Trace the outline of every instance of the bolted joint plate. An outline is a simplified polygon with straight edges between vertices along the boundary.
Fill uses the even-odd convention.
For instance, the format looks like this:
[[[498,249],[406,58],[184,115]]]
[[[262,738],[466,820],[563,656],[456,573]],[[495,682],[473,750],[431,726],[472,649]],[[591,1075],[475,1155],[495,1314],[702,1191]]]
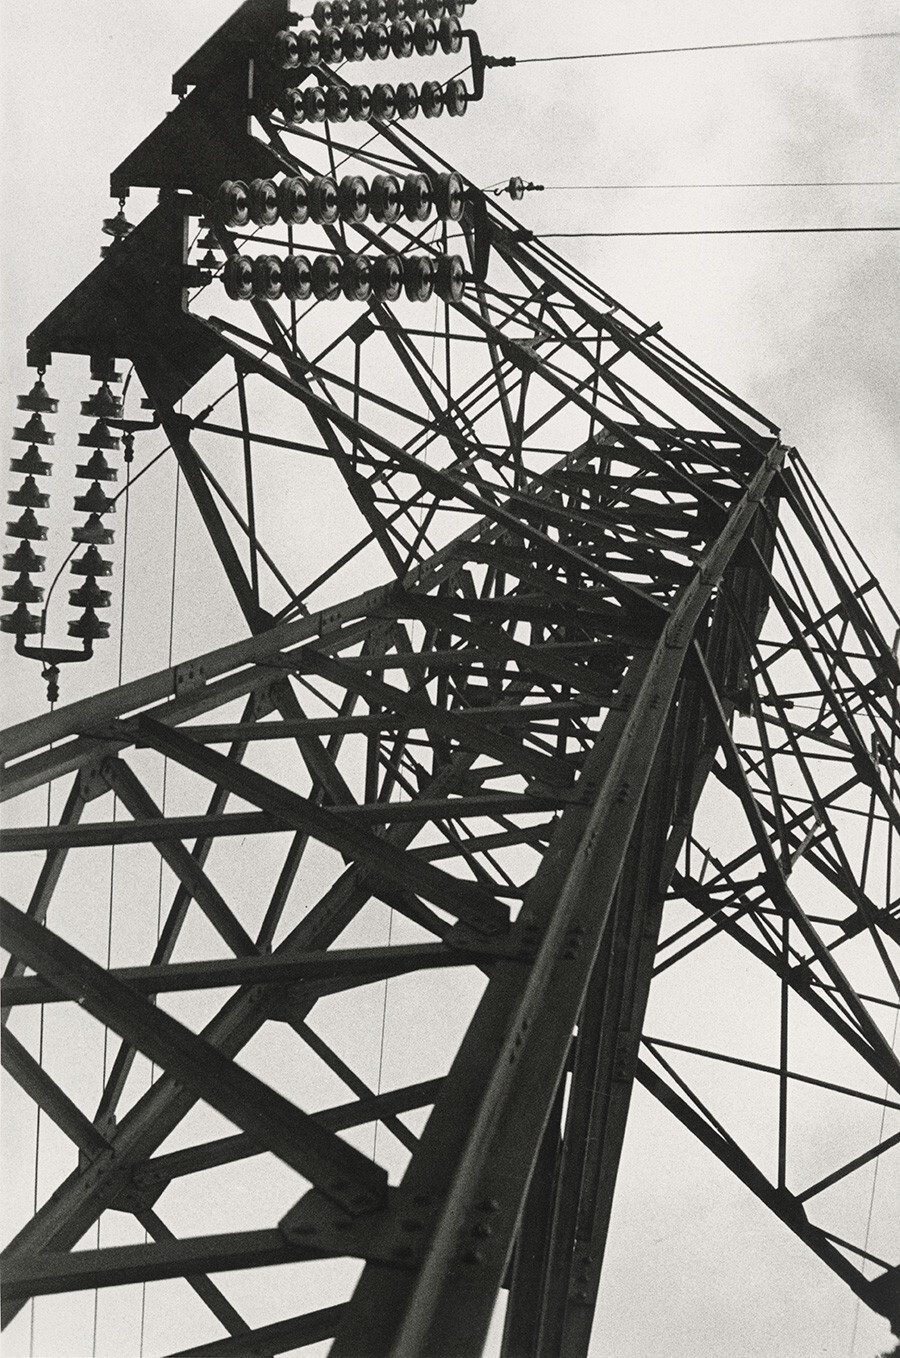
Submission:
[[[351,1217],[315,1190],[308,1191],[279,1222],[279,1230],[290,1245],[304,1246],[325,1256],[353,1257],[410,1270],[419,1261],[430,1223],[424,1212],[398,1214],[397,1189],[388,1189],[388,1206],[374,1212]]]
[[[134,1169],[123,1178],[121,1191],[110,1201],[110,1209],[128,1214],[135,1214],[152,1210],[171,1181],[167,1178],[149,1175],[145,1178],[140,1169]]]
[[[201,660],[193,660],[173,667],[173,689],[176,697],[192,691],[204,687],[207,681],[207,676],[205,668]]]

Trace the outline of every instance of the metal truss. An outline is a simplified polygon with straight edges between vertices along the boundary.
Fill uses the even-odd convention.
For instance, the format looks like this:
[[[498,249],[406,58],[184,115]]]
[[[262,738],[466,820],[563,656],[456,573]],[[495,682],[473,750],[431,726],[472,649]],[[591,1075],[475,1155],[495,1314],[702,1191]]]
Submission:
[[[334,1358],[481,1353],[499,1292],[507,1291],[503,1358],[586,1355],[632,1089],[637,1080],[863,1300],[900,1330],[897,1263],[875,1239],[847,1236],[846,1193],[864,1194],[873,1161],[896,1173],[898,1135],[878,1134],[878,1111],[898,1109],[898,785],[897,618],[835,522],[802,460],[759,415],[468,185],[460,222],[304,226],[303,249],[362,254],[465,253],[464,295],[436,303],[229,301],[199,263],[193,225],[203,215],[226,257],[252,248],[209,207],[223,178],[265,175],[446,173],[452,168],[398,124],[289,129],[274,102],[257,51],[284,24],[283,5],[250,3],[175,79],[192,93],[113,176],[114,191],[156,186],[161,202],[29,339],[35,363],[67,351],[126,359],[153,415],[119,422],[146,450],[161,428],[221,564],[224,598],[197,606],[238,610],[246,625],[235,641],[7,730],[1,742],[11,817],[0,847],[34,867],[27,890],[3,906],[5,1069],[65,1139],[55,1183],[4,1253],[5,1319],[35,1296],[143,1282],[164,1308],[175,1294],[160,1280],[185,1280],[207,1312],[210,1340],[181,1354],[278,1354],[332,1338]],[[39,1059],[27,1020],[34,1006],[67,1006],[80,1049],[103,1075],[102,1091]],[[334,1305],[296,1270],[297,1314],[283,1320],[284,1297],[243,1308],[228,1283],[256,1270],[333,1261]],[[387,980],[404,1025],[403,1050],[385,1090],[356,1017],[363,994]],[[121,865],[116,920],[130,962],[114,966],[96,925],[111,850]],[[817,1126],[862,1110],[855,1140],[818,1152]],[[114,1212],[136,1223],[133,1243],[94,1246],[90,1231]],[[300,227],[258,229],[255,246],[293,252]],[[61,815],[37,825],[33,793],[66,788]],[[144,917],[158,881],[163,905],[155,934]],[[234,1186],[252,1174],[252,1210]]]

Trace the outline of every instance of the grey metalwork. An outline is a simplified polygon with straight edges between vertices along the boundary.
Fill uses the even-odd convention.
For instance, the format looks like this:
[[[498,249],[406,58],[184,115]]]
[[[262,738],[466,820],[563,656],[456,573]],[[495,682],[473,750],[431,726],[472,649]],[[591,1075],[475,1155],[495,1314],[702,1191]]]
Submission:
[[[397,121],[289,122],[285,90],[321,89],[343,121],[343,75],[320,63],[281,70],[270,54],[295,55],[285,0],[250,0],[174,78],[184,102],[112,175],[113,192],[158,187],[161,199],[29,338],[31,361],[43,369],[61,352],[134,365],[128,404],[107,423],[140,446],[146,428],[164,430],[247,628],[234,642],[11,728],[2,737],[7,800],[64,779],[68,801],[55,825],[10,825],[1,848],[41,856],[31,900],[5,904],[7,1070],[72,1143],[71,1169],[5,1251],[4,1314],[54,1292],[184,1277],[210,1310],[210,1341],[183,1354],[274,1354],[333,1337],[335,1357],[480,1353],[499,1292],[507,1290],[505,1358],[586,1355],[632,1087],[637,1079],[871,1307],[900,1327],[897,1265],[834,1233],[829,1190],[897,1147],[897,1135],[852,1152],[813,1181],[798,1178],[803,1145],[788,1116],[799,1085],[896,1109],[900,1069],[888,1038],[897,1007],[898,663],[884,637],[898,619],[838,528],[804,463],[774,426],[520,226]],[[65,913],[86,884],[72,865],[97,846],[153,845],[175,884],[156,944],[140,963],[112,968],[72,944]],[[461,1041],[445,1062],[444,1013],[422,1014],[407,1080],[388,1092],[372,1088],[316,1015],[374,981],[446,970]],[[646,1019],[649,995],[689,980],[706,957],[739,959],[768,997],[779,1038],[776,1064],[721,1050],[704,1010],[669,1037]],[[72,1003],[121,1038],[97,1108],[71,1096],[14,1033],[27,1005]],[[252,1327],[208,1273],[343,1258],[366,1261],[344,1303]],[[166,1225],[166,1191],[252,1158],[272,1172],[268,1227],[209,1229],[199,1189],[187,1237]],[[774,1173],[766,1172],[712,1105],[695,1071],[720,1066],[769,1078]],[[242,1054],[277,1028],[280,1050],[308,1050],[354,1097],[310,1113],[279,1071],[254,1073]],[[315,542],[316,577],[296,578],[278,532],[265,534],[265,456],[290,455],[297,528]],[[309,458],[324,458],[362,531],[334,545],[302,498]],[[379,175],[443,201],[443,217],[353,218]],[[335,263],[340,301],[283,295],[300,251]],[[344,180],[334,221],[284,221],[295,179],[322,195],[321,176]],[[846,1053],[832,1082],[793,1053],[798,1014]],[[129,1212],[147,1232],[146,1244],[73,1248],[108,1211]],[[154,1002],[158,995],[232,989],[198,1031]],[[161,1150],[201,1101],[223,1113],[238,1131]],[[340,1133],[379,1121],[387,1128],[399,1180]],[[384,259],[399,259],[408,296],[355,298]],[[399,923],[387,943],[344,943],[377,902]],[[254,895],[230,885],[237,839],[260,864]],[[163,760],[183,778],[176,810],[152,796]],[[226,225],[233,208],[244,184],[261,225]],[[140,1053],[155,1064],[146,1091],[124,1098]],[[223,260],[258,259],[276,262],[230,268],[231,298],[219,283]],[[244,504],[225,489],[228,458],[239,468]],[[488,65],[470,31],[478,100]],[[712,790],[732,808],[727,824],[706,805]],[[438,278],[435,308],[414,299]],[[138,386],[152,410],[133,418]],[[464,257],[458,288],[445,261]]]

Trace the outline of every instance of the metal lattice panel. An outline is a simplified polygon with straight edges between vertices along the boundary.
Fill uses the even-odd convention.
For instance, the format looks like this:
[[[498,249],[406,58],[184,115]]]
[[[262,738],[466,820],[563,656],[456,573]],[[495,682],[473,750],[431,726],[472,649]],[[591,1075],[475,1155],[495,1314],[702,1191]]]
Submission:
[[[897,1267],[884,1242],[849,1233],[847,1204],[873,1160],[896,1182],[896,1141],[850,1110],[896,1110],[900,1068],[891,1047],[898,1005],[897,660],[886,641],[898,619],[841,534],[802,461],[772,425],[527,233],[397,123],[286,126],[282,81],[263,61],[287,7],[251,3],[175,77],[185,101],[113,175],[114,192],[156,186],[161,202],[29,338],[34,363],[70,352],[132,364],[125,407],[108,425],[133,441],[139,471],[166,440],[214,550],[228,594],[198,604],[241,633],[220,647],[10,729],[4,734],[5,796],[17,805],[1,846],[23,860],[21,895],[4,906],[6,1069],[62,1137],[56,1182],[8,1247],[3,1278],[7,1317],[32,1296],[149,1282],[148,1308],[194,1290],[210,1341],[181,1353],[282,1353],[334,1338],[334,1355],[481,1353],[499,1292],[508,1290],[504,1355],[586,1354],[631,1094],[636,1079],[871,1307],[898,1324]],[[436,219],[228,226],[218,203],[222,181],[389,175],[460,199]],[[266,298],[259,264],[248,301],[228,298],[218,276],[224,258],[272,256],[346,261],[423,258],[443,274],[428,301]],[[26,1022],[38,1004],[71,1017],[72,1067],[43,1066]],[[389,1071],[376,1062],[379,983],[387,981],[404,1042]],[[112,849],[118,864],[116,966],[101,907]],[[90,1231],[114,1214],[136,1224],[128,1241],[98,1247]],[[34,799],[52,782],[60,813],[39,824]],[[459,253],[465,277],[452,291],[445,261]],[[296,1288],[292,1320],[276,1277]],[[342,73],[321,72],[322,89],[342,89]],[[822,1138],[829,1118],[854,1135]]]

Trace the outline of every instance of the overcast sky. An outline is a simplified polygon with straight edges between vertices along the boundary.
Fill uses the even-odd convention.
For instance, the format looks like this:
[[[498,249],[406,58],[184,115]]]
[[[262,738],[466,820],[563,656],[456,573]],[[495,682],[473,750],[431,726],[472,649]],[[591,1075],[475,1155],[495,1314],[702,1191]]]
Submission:
[[[434,126],[434,142],[474,180],[486,186],[514,174],[549,186],[514,209],[534,231],[645,230],[773,226],[900,225],[900,187],[698,190],[562,190],[550,186],[817,180],[900,180],[900,43],[882,41],[531,66],[488,72],[487,98],[466,119]],[[556,247],[648,322],[660,320],[667,337],[782,427],[785,440],[799,447],[863,553],[896,602],[900,597],[900,454],[898,450],[898,236],[863,234],[560,241]],[[109,214],[108,173],[171,107],[170,74],[233,9],[228,0],[1,0],[3,58],[3,387],[7,412],[34,378],[24,367],[24,336],[97,261],[100,220]],[[753,1205],[698,1148],[676,1141],[683,1168],[676,1195],[622,1196],[634,1209],[621,1217],[602,1300],[613,1320],[597,1339],[596,1358],[641,1358],[650,1351],[797,1358],[870,1358],[888,1344],[885,1326],[863,1314],[851,1355],[854,1303],[847,1292]],[[751,6],[732,0],[554,0],[479,0],[472,13],[487,53],[528,56],[900,29],[900,6],[887,0],[759,0]],[[670,1131],[664,1115],[638,1100],[640,1116],[628,1146],[622,1178],[629,1192]],[[630,1261],[652,1245],[670,1309],[629,1296]],[[26,679],[8,669],[7,721],[41,710],[44,696],[31,666]],[[768,1263],[755,1282],[735,1260],[765,1253]],[[138,651],[126,655],[126,679],[140,672]],[[683,1286],[684,1306],[670,1303]]]

